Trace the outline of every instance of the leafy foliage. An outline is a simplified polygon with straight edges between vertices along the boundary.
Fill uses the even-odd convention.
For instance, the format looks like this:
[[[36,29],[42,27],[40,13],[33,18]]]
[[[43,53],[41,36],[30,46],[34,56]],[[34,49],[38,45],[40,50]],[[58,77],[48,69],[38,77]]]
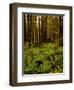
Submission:
[[[63,48],[58,46],[57,44],[51,43],[42,43],[41,45],[35,46],[32,44],[30,46],[29,42],[26,42],[26,44],[24,48],[24,73],[27,74],[32,74],[47,73],[62,73],[63,71]]]

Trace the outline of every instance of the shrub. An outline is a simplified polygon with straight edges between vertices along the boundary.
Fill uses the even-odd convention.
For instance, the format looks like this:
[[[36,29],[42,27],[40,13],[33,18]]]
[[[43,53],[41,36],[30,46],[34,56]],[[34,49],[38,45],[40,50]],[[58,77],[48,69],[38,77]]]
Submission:
[[[24,51],[24,73],[27,74],[32,74],[47,73],[62,73],[63,71],[63,48],[56,45],[57,44],[48,43],[44,43],[42,44],[38,47],[28,47],[26,48],[25,46]]]

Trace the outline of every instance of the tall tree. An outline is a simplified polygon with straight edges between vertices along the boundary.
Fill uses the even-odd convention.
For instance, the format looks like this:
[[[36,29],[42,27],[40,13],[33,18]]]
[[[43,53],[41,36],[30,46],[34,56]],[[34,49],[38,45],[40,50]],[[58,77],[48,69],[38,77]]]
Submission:
[[[26,24],[27,19],[26,21],[26,15],[24,15],[24,42],[27,41],[27,37],[26,33],[27,29],[26,27],[27,23]]]
[[[47,16],[42,16],[41,19],[41,25],[42,37],[42,38],[43,43],[46,39],[47,31]]]
[[[60,46],[63,46],[63,16],[59,16],[59,22],[60,26],[59,24],[60,34],[60,38],[59,36],[60,40]]]

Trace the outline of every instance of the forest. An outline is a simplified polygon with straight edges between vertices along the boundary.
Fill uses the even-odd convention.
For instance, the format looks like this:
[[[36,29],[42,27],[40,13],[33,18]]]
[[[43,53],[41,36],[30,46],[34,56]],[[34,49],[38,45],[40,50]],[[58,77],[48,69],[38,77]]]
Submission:
[[[36,74],[53,73],[62,73],[63,71],[63,16],[57,15],[45,15],[29,14],[24,14],[24,74]]]

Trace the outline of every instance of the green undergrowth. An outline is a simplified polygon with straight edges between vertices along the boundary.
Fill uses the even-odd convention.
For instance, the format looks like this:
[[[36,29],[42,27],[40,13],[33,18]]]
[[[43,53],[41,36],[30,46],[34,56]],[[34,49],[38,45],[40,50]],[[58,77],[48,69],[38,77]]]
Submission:
[[[24,51],[24,74],[35,74],[50,73],[62,73],[63,71],[63,48],[58,46],[59,45],[57,45],[53,43],[44,43],[38,46],[31,45],[27,45],[27,47],[25,44]]]

